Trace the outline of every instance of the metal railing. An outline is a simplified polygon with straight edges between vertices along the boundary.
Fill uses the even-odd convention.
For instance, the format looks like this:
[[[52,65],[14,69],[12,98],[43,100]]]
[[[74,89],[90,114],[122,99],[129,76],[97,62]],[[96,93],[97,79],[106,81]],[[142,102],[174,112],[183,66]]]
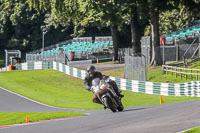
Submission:
[[[195,75],[196,80],[200,79],[199,78],[200,73],[200,69],[196,69],[186,68],[176,67],[172,66],[162,65],[162,70],[164,75],[165,74],[171,73],[171,75],[175,75],[177,79],[178,75],[179,77],[180,75],[181,79],[185,76],[186,81],[189,77],[192,81]]]

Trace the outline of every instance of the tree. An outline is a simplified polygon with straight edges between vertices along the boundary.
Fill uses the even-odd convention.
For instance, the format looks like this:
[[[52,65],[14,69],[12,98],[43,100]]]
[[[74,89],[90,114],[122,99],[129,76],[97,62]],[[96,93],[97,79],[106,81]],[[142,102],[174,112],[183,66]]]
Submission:
[[[150,19],[151,25],[151,30],[152,46],[152,57],[151,64],[157,65],[161,65],[162,63],[162,61],[160,49],[160,42],[159,27],[159,2],[161,1],[157,0],[151,0],[150,7],[150,15],[151,21]]]
[[[1,36],[0,40],[3,44],[5,46],[0,48],[4,49],[6,48],[13,49],[17,49],[26,50],[30,48],[37,48],[37,45],[40,40],[40,38],[38,32],[40,28],[41,23],[43,23],[43,21],[42,17],[37,15],[33,10],[30,11],[26,3],[22,1],[6,0],[1,0],[2,4],[0,6],[1,17],[0,22]]]
[[[9,5],[7,5],[7,3],[1,0],[0,3],[0,50],[4,50],[6,47],[7,42],[8,44],[8,40],[10,40],[11,36],[8,35],[12,35],[14,30],[13,31],[12,23],[9,18],[10,18],[10,16],[12,12],[12,11]]]
[[[159,18],[160,28],[160,33],[164,35],[164,34],[168,34],[174,31],[182,30],[193,25],[193,21],[200,18],[200,14],[197,13],[198,8],[194,8],[196,7],[194,6],[193,5],[191,10],[189,6],[188,5],[180,2],[175,4],[173,2],[172,5],[174,5],[170,7],[169,10],[165,10],[161,11]]]
[[[141,46],[140,39],[142,36],[144,32],[143,26],[143,22],[144,24],[146,20],[146,13],[143,12],[148,8],[148,7],[145,1],[143,0],[138,0],[132,1],[126,0],[128,1],[122,1],[127,4],[125,6],[124,8],[129,11],[127,11],[128,15],[127,13],[128,19],[128,23],[130,24],[131,30],[131,41],[135,51],[135,53],[140,53],[141,51]],[[125,21],[126,23],[126,20]]]
[[[114,48],[114,60],[118,60],[118,56],[119,40],[119,32],[118,30],[122,23],[123,18],[122,20],[121,3],[119,1],[115,0],[92,0],[93,5],[93,9],[97,9],[98,12],[102,14],[101,18],[99,22],[99,23],[104,24],[108,26],[110,26],[112,36],[113,40]]]
[[[42,10],[39,12],[33,9],[30,9],[27,2],[26,1],[14,0],[0,0],[0,50],[9,49],[19,49],[23,51],[28,51],[32,50],[39,49],[42,47],[42,31],[44,30],[48,30],[47,34],[45,36],[45,46],[54,44],[65,40],[70,39],[69,36],[71,29],[70,30],[66,29],[64,32],[60,31],[64,28],[58,24],[56,19],[51,16],[49,12],[49,10]],[[71,28],[71,26],[68,27]]]

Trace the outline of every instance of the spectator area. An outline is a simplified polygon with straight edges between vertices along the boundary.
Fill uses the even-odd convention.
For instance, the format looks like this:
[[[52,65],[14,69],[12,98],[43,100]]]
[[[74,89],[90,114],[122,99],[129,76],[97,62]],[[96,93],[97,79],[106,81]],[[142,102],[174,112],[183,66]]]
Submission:
[[[166,35],[164,35],[162,36],[166,38],[166,44],[174,44],[174,41],[177,40],[182,39],[193,38],[199,36],[200,36],[200,25],[195,25],[195,26],[187,28],[186,29],[173,32]]]
[[[38,58],[39,55],[41,59],[52,58],[50,57],[58,56],[61,52],[68,56],[69,57],[72,52],[76,58],[80,58],[83,56],[96,52],[96,53],[105,49],[107,50],[111,49],[112,51],[113,47],[113,44],[112,37],[95,37],[95,39],[93,43],[92,37],[83,37],[79,38],[74,38],[73,40],[69,41],[62,42],[58,44],[54,45],[54,47],[51,47],[51,46],[47,49],[46,47],[45,51],[39,52],[39,54],[36,54],[34,53],[30,55],[35,57],[33,57],[34,59]]]

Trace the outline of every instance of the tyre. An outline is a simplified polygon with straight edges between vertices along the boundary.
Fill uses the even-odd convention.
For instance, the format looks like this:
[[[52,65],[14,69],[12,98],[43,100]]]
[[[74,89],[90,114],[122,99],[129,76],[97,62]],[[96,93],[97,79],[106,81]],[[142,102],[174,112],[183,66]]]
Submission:
[[[104,101],[106,105],[112,112],[116,112],[116,109],[113,104],[112,100],[108,97],[104,97]]]
[[[120,103],[120,104],[117,108],[118,111],[120,112],[124,110],[124,108],[121,102]]]
[[[124,107],[122,106],[118,106],[117,109],[119,112],[120,112],[124,110]]]

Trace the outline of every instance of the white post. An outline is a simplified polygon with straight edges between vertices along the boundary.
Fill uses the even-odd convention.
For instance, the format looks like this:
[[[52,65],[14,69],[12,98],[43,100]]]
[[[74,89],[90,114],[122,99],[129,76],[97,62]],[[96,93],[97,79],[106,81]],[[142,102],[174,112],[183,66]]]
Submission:
[[[42,32],[42,51],[44,51],[44,32]]]
[[[44,35],[47,33],[43,31],[42,34],[42,51],[44,51]]]
[[[21,57],[21,52],[22,51],[18,50],[19,56],[20,59]]]

